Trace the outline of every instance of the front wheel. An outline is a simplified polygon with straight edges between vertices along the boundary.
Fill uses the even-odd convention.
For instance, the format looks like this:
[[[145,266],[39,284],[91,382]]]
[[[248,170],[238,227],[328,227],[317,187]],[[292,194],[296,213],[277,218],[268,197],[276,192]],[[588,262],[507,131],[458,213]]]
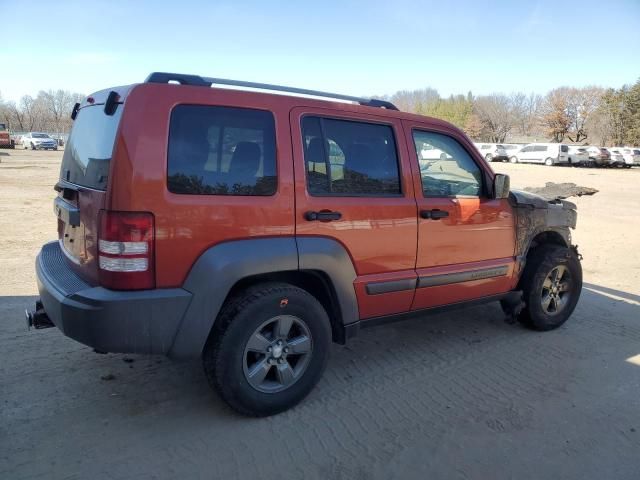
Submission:
[[[569,318],[576,306],[582,289],[582,268],[576,251],[572,248],[563,247],[556,245],[542,245],[530,252],[521,282],[521,288],[526,306],[517,319],[526,326],[534,330],[545,331],[554,329],[562,325]]]
[[[210,384],[228,405],[241,414],[252,416],[266,416],[276,414],[292,407],[301,401],[313,388],[320,378],[326,366],[331,338],[330,322],[326,312],[317,299],[304,290],[285,283],[266,283],[251,287],[228,301],[223,308],[208,339],[203,355],[203,365]]]
[[[509,163],[518,163],[518,158],[515,156],[511,156],[513,157],[510,157],[509,161],[511,162]]]

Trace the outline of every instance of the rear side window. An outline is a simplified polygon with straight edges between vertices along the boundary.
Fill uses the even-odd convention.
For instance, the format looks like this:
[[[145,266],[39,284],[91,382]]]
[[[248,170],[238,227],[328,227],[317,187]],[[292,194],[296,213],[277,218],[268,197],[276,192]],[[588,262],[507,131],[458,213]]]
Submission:
[[[387,125],[305,116],[302,121],[302,130],[308,192],[313,195],[358,196],[381,196],[401,194],[396,146],[392,128]]]
[[[178,105],[172,111],[169,134],[168,171],[168,190],[174,193],[186,194],[266,196],[275,194],[277,188],[276,167],[276,148],[274,118],[270,112],[250,109],[210,106]]]
[[[109,168],[117,130],[123,108],[120,104],[114,114],[110,116],[105,114],[103,105],[85,107],[80,109],[73,125],[64,153],[61,168],[61,180],[87,187],[100,190],[105,190],[107,185]]]
[[[543,146],[537,145],[539,146],[534,146],[533,151],[535,151],[542,152],[547,151],[548,147],[547,146]]]

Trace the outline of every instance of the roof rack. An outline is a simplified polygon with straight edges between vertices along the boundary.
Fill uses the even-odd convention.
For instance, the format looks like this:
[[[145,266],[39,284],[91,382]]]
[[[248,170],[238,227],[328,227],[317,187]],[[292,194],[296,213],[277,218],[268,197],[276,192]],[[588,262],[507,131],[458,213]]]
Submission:
[[[354,102],[366,106],[382,108],[393,110],[399,110],[396,106],[390,102],[378,99],[358,97],[313,90],[270,84],[198,76],[194,75],[160,72],[153,72],[146,78],[145,83],[165,83],[176,82],[183,85],[210,87],[214,85],[226,85],[256,89],[276,91],[320,97],[330,98]]]

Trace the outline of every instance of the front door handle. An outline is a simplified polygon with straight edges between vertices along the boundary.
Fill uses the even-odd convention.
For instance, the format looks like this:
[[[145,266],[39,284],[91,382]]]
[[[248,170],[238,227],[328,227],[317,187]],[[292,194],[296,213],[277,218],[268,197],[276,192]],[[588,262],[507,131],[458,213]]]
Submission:
[[[333,221],[341,219],[341,213],[336,211],[309,211],[304,214],[305,219],[309,221]]]
[[[450,216],[448,211],[446,211],[438,209],[433,209],[431,210],[421,210],[420,213],[421,218],[426,219],[432,219],[436,220]]]

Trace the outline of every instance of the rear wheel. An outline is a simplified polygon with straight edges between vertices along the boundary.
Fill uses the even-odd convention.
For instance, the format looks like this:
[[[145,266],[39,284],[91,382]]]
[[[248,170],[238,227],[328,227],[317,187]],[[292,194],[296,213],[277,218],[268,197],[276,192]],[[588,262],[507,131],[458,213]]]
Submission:
[[[547,158],[544,163],[545,163],[546,166],[553,166],[554,164],[554,162],[552,158]]]
[[[244,415],[257,416],[273,415],[293,407],[311,391],[320,378],[326,366],[331,338],[331,332],[329,319],[323,307],[314,297],[304,290],[284,283],[268,283],[251,287],[233,298],[225,304],[207,343],[203,356],[204,369],[210,384],[233,409]]]
[[[543,245],[536,248],[529,254],[521,282],[523,297],[526,306],[517,319],[526,326],[534,330],[545,331],[555,329],[564,323],[572,313],[576,306],[582,289],[582,270],[580,262],[576,253],[573,249],[556,245]]]
[[[493,161],[493,157],[492,154],[488,154],[485,156],[485,160],[488,162],[492,162]]]

